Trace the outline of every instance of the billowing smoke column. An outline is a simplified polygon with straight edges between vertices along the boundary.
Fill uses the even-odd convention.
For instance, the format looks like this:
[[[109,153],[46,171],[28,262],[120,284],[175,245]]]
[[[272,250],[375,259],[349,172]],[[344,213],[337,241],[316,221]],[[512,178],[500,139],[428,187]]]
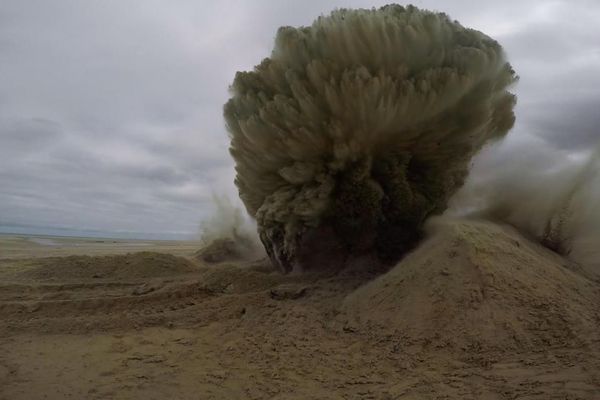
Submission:
[[[389,5],[379,9],[363,10],[340,9],[318,19],[309,27],[282,27],[277,31],[273,52],[250,72],[238,72],[231,88],[232,97],[223,109],[231,140],[230,151],[236,163],[236,185],[248,212],[256,219],[260,237],[272,261],[286,273],[296,268],[326,268],[327,260],[315,264],[313,254],[348,254],[375,251],[382,260],[394,261],[418,240],[425,218],[446,210],[448,198],[464,183],[472,156],[488,141],[503,137],[513,125],[515,97],[506,90],[517,78],[498,43],[481,32],[465,28],[444,14],[425,11],[412,6]]]

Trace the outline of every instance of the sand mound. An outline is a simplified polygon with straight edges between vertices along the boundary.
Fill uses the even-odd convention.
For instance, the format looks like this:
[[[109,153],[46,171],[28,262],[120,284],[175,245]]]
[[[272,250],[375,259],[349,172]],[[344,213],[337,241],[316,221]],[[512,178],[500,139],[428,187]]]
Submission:
[[[595,278],[584,275],[578,266],[527,240],[511,228],[483,222],[438,220],[432,224],[430,238],[389,272],[370,282],[346,297],[343,307],[349,318],[348,324],[355,324],[356,329],[388,330],[396,334],[434,347],[460,350],[487,349],[508,350],[559,346],[564,347],[583,346],[590,341],[597,341],[600,323],[599,292]]]
[[[191,262],[184,258],[162,253],[148,252],[140,252],[122,255],[104,256],[77,256],[42,258],[33,260],[32,266],[16,276],[17,279],[64,281],[83,279],[140,279],[169,276],[197,271],[197,267]]]
[[[219,239],[215,239],[206,246],[197,251],[193,256],[198,260],[210,263],[217,263],[229,261],[235,261],[242,258],[242,254],[239,249],[239,247],[232,239],[224,238]]]

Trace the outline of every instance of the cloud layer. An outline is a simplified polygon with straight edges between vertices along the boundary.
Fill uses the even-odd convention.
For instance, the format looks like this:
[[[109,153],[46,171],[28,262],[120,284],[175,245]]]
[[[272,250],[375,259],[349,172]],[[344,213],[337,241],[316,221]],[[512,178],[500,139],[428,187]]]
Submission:
[[[187,2],[131,1],[82,2],[70,0],[49,3],[26,0],[0,3],[0,208],[0,225],[36,225],[114,231],[133,231],[168,235],[197,232],[197,224],[211,212],[212,191],[234,194],[232,162],[227,153],[227,143],[221,107],[228,97],[227,89],[235,70],[247,70],[269,54],[277,27],[307,25],[317,16],[340,6],[368,8],[386,3],[361,1],[302,2],[286,1]],[[484,174],[491,168],[498,168],[525,143],[536,148],[528,154],[532,162],[544,164],[548,153],[560,155],[553,162],[581,156],[598,141],[598,108],[600,104],[600,42],[600,5],[595,1],[534,1],[474,2],[466,1],[414,1],[418,7],[444,11],[464,25],[486,32],[502,43],[521,78],[518,88],[517,124],[506,142],[477,163],[475,174]]]

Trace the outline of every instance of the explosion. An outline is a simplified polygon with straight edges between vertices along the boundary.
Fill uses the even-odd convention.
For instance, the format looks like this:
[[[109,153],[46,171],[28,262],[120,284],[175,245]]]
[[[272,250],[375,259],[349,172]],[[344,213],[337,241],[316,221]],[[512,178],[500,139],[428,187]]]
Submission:
[[[236,164],[236,184],[247,211],[257,222],[259,236],[272,262],[285,272],[298,268],[324,268],[305,261],[313,254],[345,255],[374,252],[384,261],[395,261],[418,241],[426,218],[445,211],[449,199],[464,183],[472,157],[486,143],[503,137],[513,125],[515,96],[506,90],[518,79],[498,43],[482,33],[462,26],[442,13],[434,13],[411,6],[388,5],[379,9],[340,9],[318,18],[308,27],[283,27],[278,30],[271,55],[249,72],[238,72],[230,89],[233,97],[224,105],[224,114],[231,141],[230,152]]]

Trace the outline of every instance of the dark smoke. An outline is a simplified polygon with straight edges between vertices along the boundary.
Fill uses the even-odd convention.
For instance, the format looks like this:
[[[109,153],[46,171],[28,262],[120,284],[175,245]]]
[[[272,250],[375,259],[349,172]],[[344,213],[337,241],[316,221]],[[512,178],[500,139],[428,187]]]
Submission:
[[[420,238],[424,220],[447,209],[448,200],[464,183],[472,156],[486,143],[503,137],[514,123],[513,107],[516,98],[506,90],[517,78],[498,43],[481,32],[465,28],[444,14],[425,11],[412,6],[389,5],[379,9],[353,10],[341,9],[319,18],[309,27],[282,27],[277,31],[273,52],[250,72],[238,72],[231,88],[232,97],[225,106],[224,113],[231,140],[230,151],[236,163],[236,185],[248,212],[256,219],[261,240],[273,262],[286,272],[298,267],[323,268],[322,264],[313,266],[314,255],[322,252],[330,257],[375,251],[382,260],[394,261]]]

